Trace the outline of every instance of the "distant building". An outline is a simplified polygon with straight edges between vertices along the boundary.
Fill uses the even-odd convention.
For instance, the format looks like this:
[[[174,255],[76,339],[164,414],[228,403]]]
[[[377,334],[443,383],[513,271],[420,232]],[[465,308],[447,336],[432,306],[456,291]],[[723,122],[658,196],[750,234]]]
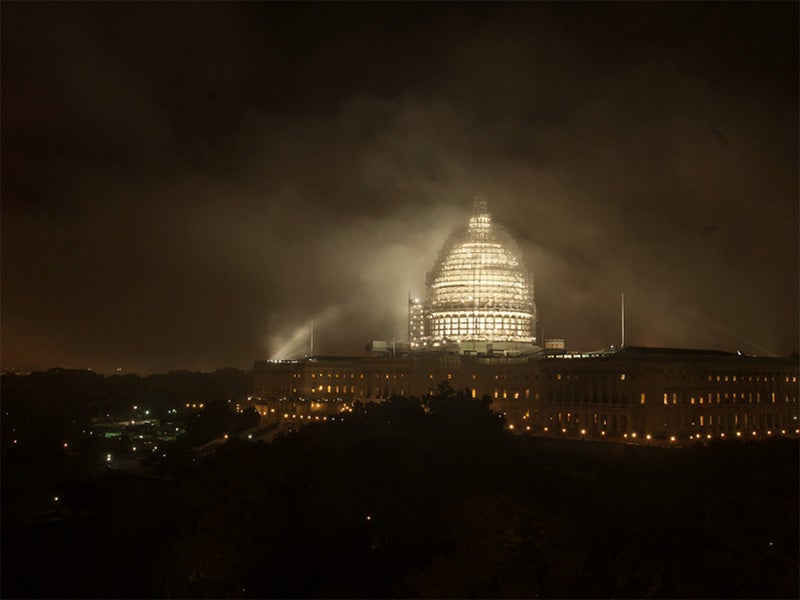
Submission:
[[[604,439],[681,441],[727,437],[786,435],[798,434],[798,360],[753,356],[709,350],[627,347],[598,352],[578,353],[566,351],[563,338],[546,339],[544,349],[535,345],[536,310],[533,297],[533,282],[512,239],[497,225],[493,224],[483,199],[476,202],[468,227],[450,236],[428,276],[425,302],[409,298],[409,343],[375,341],[367,345],[367,357],[308,357],[299,360],[255,362],[254,369],[254,396],[262,414],[286,415],[286,419],[318,419],[335,412],[348,411],[352,402],[382,401],[394,396],[420,397],[433,394],[444,383],[475,398],[489,396],[495,409],[505,414],[511,428],[543,434]]]

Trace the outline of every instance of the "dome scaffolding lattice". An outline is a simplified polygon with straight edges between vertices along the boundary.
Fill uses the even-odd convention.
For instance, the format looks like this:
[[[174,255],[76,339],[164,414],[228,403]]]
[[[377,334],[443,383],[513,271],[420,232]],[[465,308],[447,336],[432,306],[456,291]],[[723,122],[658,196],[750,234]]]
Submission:
[[[433,345],[451,342],[533,342],[536,314],[533,292],[533,279],[525,265],[517,245],[503,227],[493,222],[485,200],[481,198],[475,201],[468,226],[457,231],[444,243],[432,270],[427,274],[424,312],[426,341]]]

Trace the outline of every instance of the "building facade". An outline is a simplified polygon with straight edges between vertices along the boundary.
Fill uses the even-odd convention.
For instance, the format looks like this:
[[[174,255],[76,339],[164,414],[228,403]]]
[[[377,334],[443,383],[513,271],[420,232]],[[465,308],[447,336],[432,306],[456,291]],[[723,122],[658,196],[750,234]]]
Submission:
[[[422,352],[393,357],[320,357],[291,361],[257,362],[254,368],[254,395],[263,412],[280,404],[301,412],[325,406],[336,412],[355,402],[383,401],[394,396],[419,397],[435,394],[442,383],[476,398],[489,396],[495,410],[504,413],[511,428],[541,434],[560,434],[586,438],[678,440],[768,435],[797,435],[798,425],[798,360],[755,356],[713,351],[627,347],[616,351],[579,354],[540,354],[521,356],[477,356],[443,352]]]

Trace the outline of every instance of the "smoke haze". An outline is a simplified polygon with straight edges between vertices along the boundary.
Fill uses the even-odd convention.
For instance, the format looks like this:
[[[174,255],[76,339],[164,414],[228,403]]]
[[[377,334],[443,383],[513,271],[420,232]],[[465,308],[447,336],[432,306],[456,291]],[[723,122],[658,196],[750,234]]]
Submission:
[[[568,348],[595,349],[619,343],[619,293],[625,291],[627,344],[707,348],[784,355],[798,349],[798,8],[796,4],[713,4],[354,5],[350,4],[4,4],[2,6],[2,366],[22,368],[57,366],[145,372],[250,365],[252,360],[308,351],[300,333],[314,320],[316,353],[355,354],[371,339],[405,339],[407,294],[423,297],[425,278],[448,234],[466,223],[474,194],[486,194],[493,217],[515,237],[534,275],[536,300],[546,337],[566,337]]]

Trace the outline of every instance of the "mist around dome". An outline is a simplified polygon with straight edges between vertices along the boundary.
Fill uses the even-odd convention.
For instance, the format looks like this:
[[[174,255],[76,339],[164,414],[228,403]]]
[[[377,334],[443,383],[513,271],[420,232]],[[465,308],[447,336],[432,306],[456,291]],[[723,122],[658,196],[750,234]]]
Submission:
[[[412,347],[435,347],[456,345],[463,352],[483,352],[493,349],[493,345],[511,343],[509,347],[502,347],[503,351],[523,351],[531,349],[520,345],[531,345],[535,342],[536,314],[533,279],[515,242],[502,226],[493,222],[486,199],[478,196],[475,201],[468,225],[452,234],[444,244],[432,269],[427,275],[425,300],[423,308],[424,336],[411,336]]]

